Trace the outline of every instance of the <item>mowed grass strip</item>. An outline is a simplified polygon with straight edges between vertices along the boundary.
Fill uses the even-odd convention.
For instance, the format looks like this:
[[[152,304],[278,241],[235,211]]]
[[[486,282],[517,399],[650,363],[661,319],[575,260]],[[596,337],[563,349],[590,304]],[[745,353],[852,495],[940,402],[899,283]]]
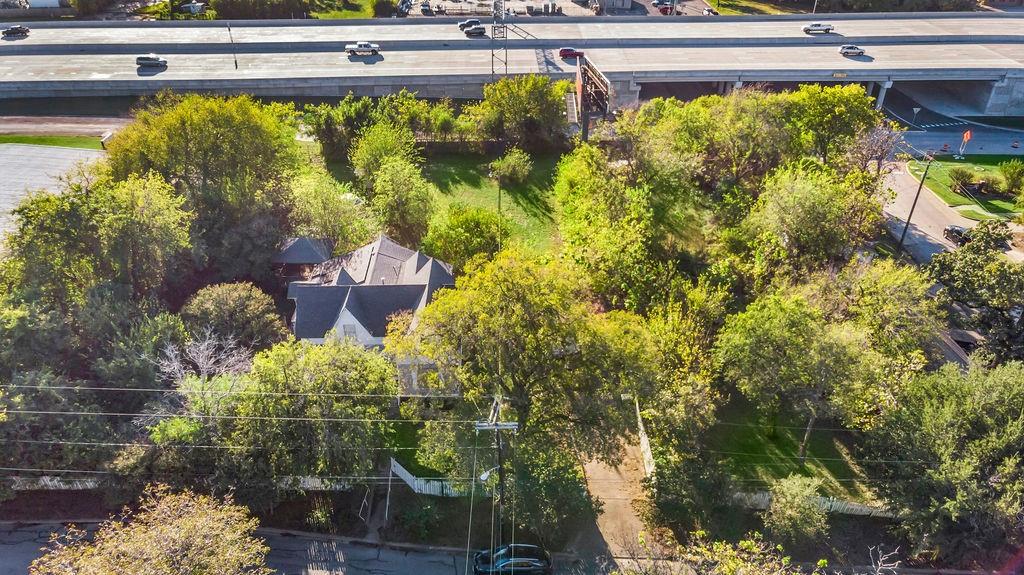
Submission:
[[[33,135],[0,134],[0,144],[23,144],[64,147],[101,150],[102,148],[99,137],[87,136]]]
[[[952,189],[949,173],[951,169],[958,167],[969,169],[974,173],[975,181],[983,180],[994,186],[1001,182],[998,166],[1002,162],[1019,158],[1007,155],[970,155],[959,161],[950,156],[938,156],[929,170],[925,185],[950,207],[967,206],[977,206],[981,210],[966,210],[963,214],[971,219],[981,219],[986,217],[983,211],[998,216],[1012,217],[1019,212],[1012,198],[987,196],[974,199]],[[925,163],[914,159],[909,164],[910,173],[920,180],[925,168]]]

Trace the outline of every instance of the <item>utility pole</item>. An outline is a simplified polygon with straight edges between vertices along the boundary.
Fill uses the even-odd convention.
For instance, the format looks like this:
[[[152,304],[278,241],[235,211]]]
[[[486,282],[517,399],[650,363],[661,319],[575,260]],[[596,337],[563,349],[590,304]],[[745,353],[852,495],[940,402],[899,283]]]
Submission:
[[[497,451],[498,490],[497,495],[498,507],[497,519],[498,529],[497,543],[500,548],[503,541],[503,529],[502,512],[505,501],[505,476],[502,431],[508,431],[517,432],[519,423],[513,422],[500,422],[501,397],[496,397],[492,405],[490,416],[487,421],[477,421],[474,428],[478,431],[494,431]]]
[[[924,172],[921,178],[908,216],[897,246],[897,252],[902,252],[904,240],[909,228],[909,226],[925,181],[927,177],[929,169],[934,159],[931,155],[926,155],[928,161]]]

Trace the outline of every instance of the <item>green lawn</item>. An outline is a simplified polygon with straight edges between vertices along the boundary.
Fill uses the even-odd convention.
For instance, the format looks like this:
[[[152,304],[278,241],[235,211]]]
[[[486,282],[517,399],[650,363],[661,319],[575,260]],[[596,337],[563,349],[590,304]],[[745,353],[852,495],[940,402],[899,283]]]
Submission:
[[[1018,211],[1013,200],[1005,197],[994,198],[990,196],[977,201],[952,189],[948,173],[951,168],[963,167],[973,171],[977,180],[985,180],[991,183],[1000,182],[998,164],[1016,157],[1005,155],[969,155],[963,160],[956,160],[949,156],[939,156],[932,164],[925,184],[948,205],[952,207],[963,206],[974,206],[981,209],[964,210],[962,214],[971,219],[992,219],[985,212],[998,216],[1013,217]],[[911,174],[920,179],[925,167],[924,163],[914,159],[909,166]]]
[[[551,154],[534,157],[534,170],[528,181],[522,185],[510,186],[502,192],[502,213],[513,222],[513,238],[519,240],[527,248],[541,252],[549,250],[553,244],[557,235],[553,214],[553,207],[549,192],[554,172],[559,156]],[[442,157],[432,157],[427,159],[424,170],[427,178],[437,185],[441,192],[439,200],[439,212],[455,202],[497,210],[498,190],[496,183],[487,176],[489,158],[479,154],[450,154]]]
[[[746,15],[769,14],[788,14],[809,13],[812,7],[812,2],[801,0],[796,1],[778,0],[774,1],[768,0],[717,0],[709,3],[723,15]]]
[[[313,0],[314,10],[310,13],[313,17],[321,19],[344,19],[373,18],[377,16],[387,16],[387,13],[377,14],[379,10],[375,9],[376,0]],[[386,8],[385,12],[389,12],[391,3],[385,2],[382,6]]]
[[[416,458],[417,449],[419,445],[418,435],[419,425],[411,422],[399,422],[394,425],[394,430],[388,442],[394,447],[402,448],[396,450],[394,457],[404,468],[414,475],[421,478],[432,478],[443,477],[444,473],[420,464]]]
[[[88,136],[60,136],[38,135],[10,135],[0,134],[0,144],[11,143],[53,146],[92,149],[102,149],[100,142],[100,138]]]
[[[793,417],[780,417],[779,425],[793,427],[777,428],[774,433],[767,425],[759,425],[760,418],[746,402],[737,400],[723,408],[719,414],[720,420],[731,424],[718,424],[711,436],[711,448],[720,452],[741,490],[749,491],[767,490],[771,481],[795,474],[817,477],[823,480],[824,495],[862,503],[874,503],[875,498],[865,482],[866,478],[863,471],[852,457],[848,434],[822,429],[812,431],[805,463],[801,464],[797,456],[806,421]],[[834,424],[820,423],[821,428],[832,428]]]

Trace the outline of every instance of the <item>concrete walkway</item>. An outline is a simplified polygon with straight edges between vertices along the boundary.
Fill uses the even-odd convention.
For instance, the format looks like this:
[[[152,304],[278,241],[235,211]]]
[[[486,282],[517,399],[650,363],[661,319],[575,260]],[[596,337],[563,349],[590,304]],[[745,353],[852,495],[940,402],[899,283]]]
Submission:
[[[626,557],[626,550],[637,542],[637,537],[646,527],[636,511],[634,502],[643,498],[642,481],[644,477],[643,461],[639,446],[635,444],[625,445],[625,457],[617,467],[597,461],[588,462],[585,468],[590,493],[603,502],[603,512],[594,524],[581,531],[572,545],[572,550],[579,556],[595,563],[597,567],[615,567],[616,559]]]

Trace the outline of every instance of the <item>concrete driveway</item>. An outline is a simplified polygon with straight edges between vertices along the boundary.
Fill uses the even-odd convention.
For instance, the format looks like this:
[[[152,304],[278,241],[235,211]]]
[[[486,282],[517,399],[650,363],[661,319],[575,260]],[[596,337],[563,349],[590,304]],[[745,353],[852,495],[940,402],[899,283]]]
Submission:
[[[53,189],[58,183],[59,177],[66,173],[79,163],[91,161],[102,157],[104,152],[97,150],[18,144],[0,144],[0,213],[0,232],[7,231],[13,223],[9,213],[30,190]]]

